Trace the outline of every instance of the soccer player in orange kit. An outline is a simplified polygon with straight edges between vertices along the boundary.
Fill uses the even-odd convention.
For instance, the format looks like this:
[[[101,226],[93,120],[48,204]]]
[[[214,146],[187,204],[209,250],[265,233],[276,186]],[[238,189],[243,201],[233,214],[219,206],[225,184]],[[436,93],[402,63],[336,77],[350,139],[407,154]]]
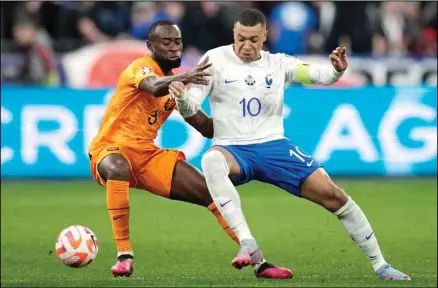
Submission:
[[[212,65],[207,63],[208,59],[199,64],[197,68],[188,72],[175,75],[172,69],[180,67],[182,50],[181,30],[172,21],[162,20],[153,24],[149,30],[147,44],[151,54],[135,60],[121,73],[116,90],[109,103],[97,135],[90,144],[89,153],[92,175],[99,184],[106,187],[106,200],[117,248],[117,263],[110,269],[114,276],[130,276],[133,272],[133,252],[129,236],[129,215],[130,211],[129,188],[142,189],[167,198],[191,203],[207,207],[215,216],[222,227],[231,238],[239,244],[237,237],[217,209],[210,195],[203,175],[186,161],[183,152],[170,149],[162,149],[153,144],[160,128],[176,107],[174,100],[169,97],[169,85],[174,81],[207,85],[209,80],[210,72],[203,71]],[[185,120],[205,137],[213,138],[212,121],[209,117],[201,112]],[[267,277],[260,271],[256,276]]]

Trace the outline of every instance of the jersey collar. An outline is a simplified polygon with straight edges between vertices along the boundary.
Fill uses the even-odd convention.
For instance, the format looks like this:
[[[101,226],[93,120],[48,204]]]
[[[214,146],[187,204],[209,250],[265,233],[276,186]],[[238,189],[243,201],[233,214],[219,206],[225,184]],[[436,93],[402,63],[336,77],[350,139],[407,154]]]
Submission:
[[[151,67],[149,68],[154,68],[154,71],[158,71],[159,76],[165,76],[161,68],[158,64],[151,56],[151,55],[146,54],[144,57],[147,61],[153,65],[155,67]],[[174,71],[174,69],[172,69],[169,74],[172,76],[176,74]]]

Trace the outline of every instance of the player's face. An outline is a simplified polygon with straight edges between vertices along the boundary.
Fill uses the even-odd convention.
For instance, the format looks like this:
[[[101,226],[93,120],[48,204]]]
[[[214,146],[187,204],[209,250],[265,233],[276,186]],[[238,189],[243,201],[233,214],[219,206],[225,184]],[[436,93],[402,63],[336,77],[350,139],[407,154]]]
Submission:
[[[262,48],[263,44],[266,40],[267,35],[267,31],[265,25],[259,24],[252,27],[244,26],[237,22],[234,26],[234,49],[236,54],[242,61],[247,62],[251,62],[259,59],[260,55],[260,51]]]
[[[161,64],[171,69],[180,67],[181,63],[182,51],[183,47],[180,29],[175,25],[167,25],[165,26],[159,26],[155,32],[156,36],[150,41],[148,41],[148,47],[151,52],[154,59]]]

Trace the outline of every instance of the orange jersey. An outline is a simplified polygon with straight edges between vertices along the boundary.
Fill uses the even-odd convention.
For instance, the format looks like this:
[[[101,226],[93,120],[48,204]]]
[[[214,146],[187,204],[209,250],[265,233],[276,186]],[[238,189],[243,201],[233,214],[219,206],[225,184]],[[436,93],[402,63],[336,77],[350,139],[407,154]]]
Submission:
[[[158,131],[175,108],[175,101],[168,96],[156,97],[147,92],[143,92],[138,89],[140,82],[144,79],[151,76],[155,76],[159,77],[164,75],[158,64],[148,55],[133,61],[121,74],[115,91],[104,114],[97,136],[93,140],[91,145],[109,143],[144,142],[153,142],[157,135]]]

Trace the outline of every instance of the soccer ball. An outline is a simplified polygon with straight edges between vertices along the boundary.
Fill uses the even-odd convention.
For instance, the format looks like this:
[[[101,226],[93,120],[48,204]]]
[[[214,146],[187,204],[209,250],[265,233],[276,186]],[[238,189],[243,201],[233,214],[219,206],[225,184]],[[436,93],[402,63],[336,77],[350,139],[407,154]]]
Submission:
[[[56,241],[56,253],[58,258],[67,266],[77,268],[86,266],[92,262],[93,262],[97,255],[98,251],[98,242],[94,233],[87,227],[79,225],[73,225],[61,231]]]

